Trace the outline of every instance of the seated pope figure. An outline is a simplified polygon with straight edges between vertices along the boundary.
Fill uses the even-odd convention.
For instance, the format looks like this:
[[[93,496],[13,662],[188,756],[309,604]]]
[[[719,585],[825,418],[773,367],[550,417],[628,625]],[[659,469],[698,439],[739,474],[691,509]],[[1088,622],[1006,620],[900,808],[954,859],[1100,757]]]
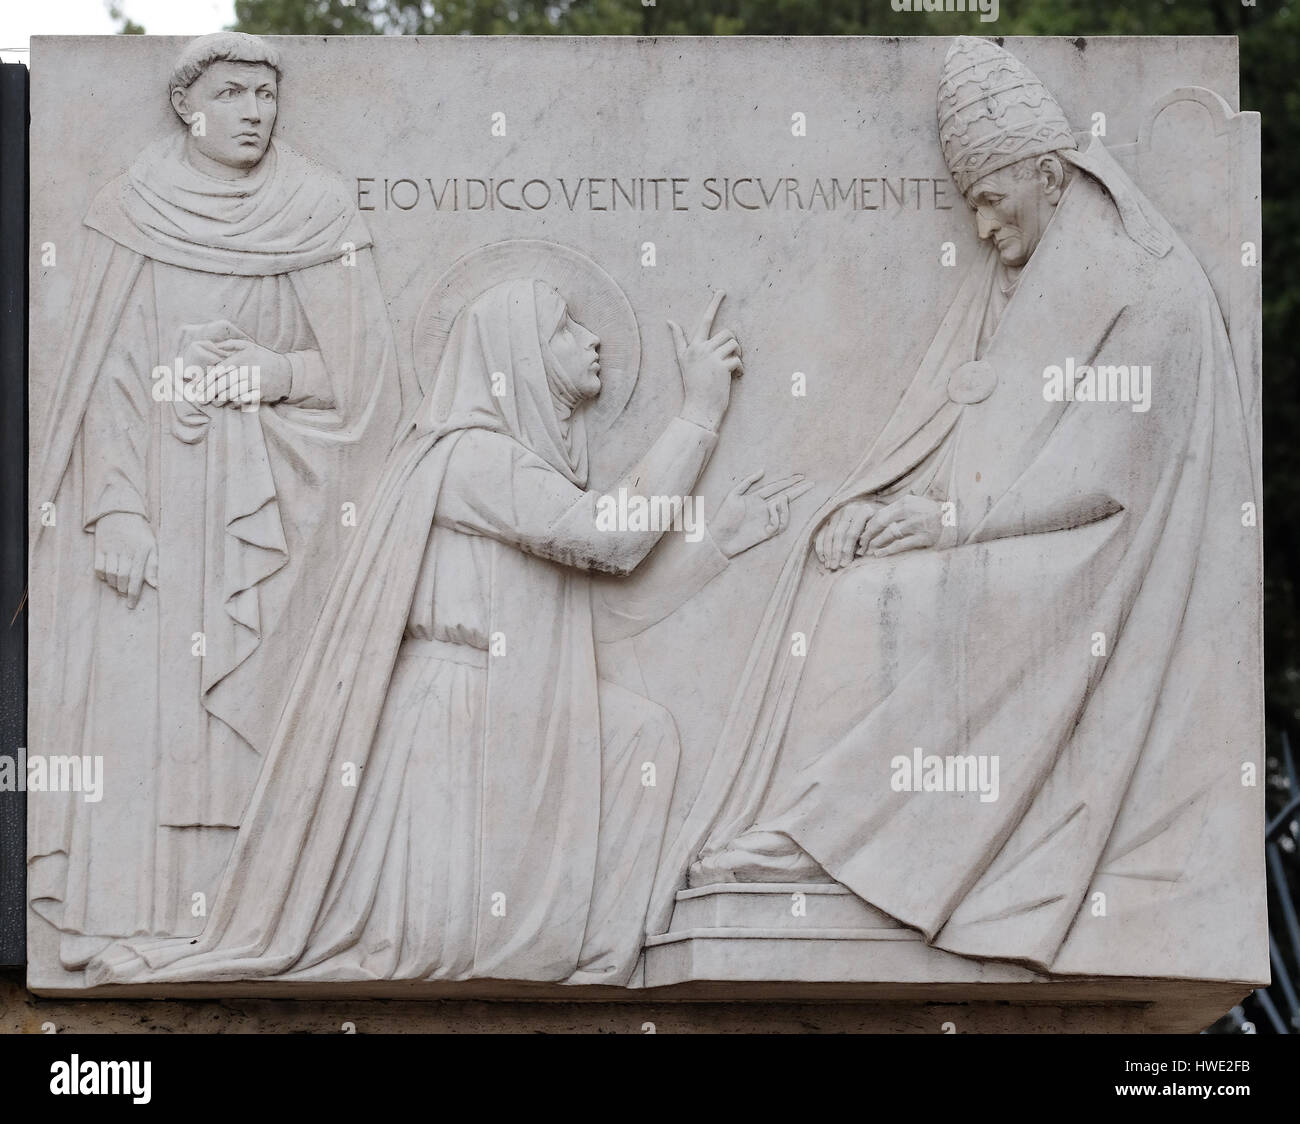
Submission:
[[[649,931],[663,932],[682,883],[836,881],[947,952],[1014,960],[1048,970],[1099,962],[1101,937],[1073,925],[1090,890],[1106,889],[1116,902],[1198,901],[1215,869],[1204,827],[1235,764],[1232,730],[1249,729],[1252,692],[1204,658],[1204,637],[1213,636],[1224,668],[1248,668],[1253,542],[1240,528],[1241,500],[1253,495],[1245,429],[1223,317],[1201,266],[1099,142],[1080,152],[1061,109],[1035,76],[999,46],[963,37],[947,55],[937,117],[944,156],[973,213],[983,247],[902,400],[863,461],[800,535],[770,603],[701,795],[661,870]],[[996,789],[924,784],[908,770],[915,759],[957,763],[944,777],[997,776]],[[1151,370],[1146,401],[1124,394],[1118,368]],[[1067,394],[1046,375],[1061,367],[1080,374]]]

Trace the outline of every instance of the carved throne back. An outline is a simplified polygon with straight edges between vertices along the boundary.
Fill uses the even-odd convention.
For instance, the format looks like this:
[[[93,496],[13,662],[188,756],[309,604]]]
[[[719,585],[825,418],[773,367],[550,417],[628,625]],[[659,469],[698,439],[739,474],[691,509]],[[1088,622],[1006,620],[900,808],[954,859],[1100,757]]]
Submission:
[[[1259,114],[1235,112],[1221,96],[1204,87],[1186,87],[1173,90],[1153,106],[1143,123],[1136,143],[1113,147],[1109,150],[1182,238],[1205,270],[1223,313],[1232,346],[1243,407],[1251,436],[1257,499],[1262,487],[1258,435],[1261,431],[1261,343],[1258,313],[1261,278],[1261,231],[1258,219],[1260,190],[1259,143]],[[1253,264],[1247,264],[1253,249]]]

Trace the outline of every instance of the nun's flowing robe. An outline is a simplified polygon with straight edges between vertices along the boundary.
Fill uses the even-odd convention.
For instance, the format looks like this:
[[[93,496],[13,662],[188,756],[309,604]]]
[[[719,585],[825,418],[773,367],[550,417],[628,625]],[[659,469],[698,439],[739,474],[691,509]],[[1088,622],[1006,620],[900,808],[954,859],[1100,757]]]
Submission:
[[[98,194],[87,216],[79,298],[33,491],[33,511],[53,499],[58,522],[35,533],[31,625],[53,636],[34,676],[33,751],[103,755],[106,791],[97,805],[45,793],[32,803],[32,904],[63,932],[62,960],[73,968],[111,937],[199,931],[194,895],[213,893],[291,681],[296,638],[311,627],[349,533],[345,503],[362,510],[404,409],[395,352],[365,227],[341,181],[290,148],[275,142],[247,178],[220,181],[195,170],[185,159],[183,134],[154,145]],[[288,358],[292,374],[287,399],[252,410],[190,403],[177,396],[180,373],[163,378],[194,339],[246,338]],[[158,581],[135,606],[94,576],[94,530],[100,517],[125,512],[147,519],[158,546]]]
[[[1252,644],[1259,579],[1257,530],[1241,514],[1255,496],[1237,379],[1219,306],[1199,264],[1100,146],[1071,158],[1081,166],[1011,294],[993,250],[968,276],[903,401],[861,466],[807,526],[770,603],[702,792],[659,875],[649,932],[667,930],[675,894],[697,856],[722,865],[751,839],[787,838],[851,891],[949,951],[1071,973],[1149,974],[1152,963],[1200,964],[1207,974],[1251,978],[1237,951],[1221,945],[1221,917],[1249,907],[1259,874],[1254,841],[1240,825],[1258,819],[1240,764],[1251,756],[1261,706]],[[935,548],[857,561],[829,573],[811,550],[817,527],[840,505],[864,497],[886,502],[906,493],[953,503],[956,520]],[[1042,373],[1065,362],[1151,366],[1151,409],[1136,412],[1130,402],[1049,401]],[[924,755],[998,758],[1001,793],[895,791],[894,757]],[[792,636],[807,636],[807,657],[792,653]],[[1105,917],[1094,913],[1095,893],[1105,893]]]
[[[520,280],[492,288],[455,320],[430,398],[390,458],[373,506],[337,575],[306,653],[207,925],[197,941],[132,942],[110,949],[87,967],[88,982],[213,980],[275,977],[296,980],[496,978],[569,983],[627,983],[636,967],[676,767],[677,735],[663,708],[598,678],[590,570],[629,571],[659,537],[657,532],[599,530],[596,491],[586,490],[587,454],[582,412],[560,418],[554,396],[562,379],[540,336],[535,282]],[[674,470],[667,493],[687,494],[713,449],[716,433],[675,418],[654,448]],[[508,380],[503,394],[492,394],[493,374]],[[655,785],[644,784],[646,763],[655,765]]]

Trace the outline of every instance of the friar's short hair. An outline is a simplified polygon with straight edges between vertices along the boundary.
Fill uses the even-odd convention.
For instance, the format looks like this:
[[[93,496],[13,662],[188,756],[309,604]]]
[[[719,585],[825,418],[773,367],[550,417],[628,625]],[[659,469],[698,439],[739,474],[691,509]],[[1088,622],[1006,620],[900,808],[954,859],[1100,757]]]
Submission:
[[[242,32],[224,31],[199,37],[188,43],[174,64],[168,87],[168,97],[177,88],[188,88],[212,63],[222,61],[264,64],[275,70],[278,82],[282,74],[279,52],[263,39]]]

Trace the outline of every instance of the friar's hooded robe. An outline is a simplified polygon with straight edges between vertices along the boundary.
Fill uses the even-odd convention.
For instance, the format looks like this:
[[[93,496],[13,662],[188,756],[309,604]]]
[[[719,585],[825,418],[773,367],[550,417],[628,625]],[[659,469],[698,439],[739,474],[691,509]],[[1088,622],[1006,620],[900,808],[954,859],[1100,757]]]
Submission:
[[[77,300],[33,479],[33,517],[52,510],[56,520],[33,530],[31,628],[52,635],[33,671],[32,752],[75,752],[104,756],[105,792],[99,804],[46,793],[34,802],[29,842],[33,905],[62,931],[64,964],[74,967],[110,937],[199,927],[192,896],[213,886],[279,713],[298,654],[293,646],[319,610],[333,565],[360,515],[413,388],[403,389],[366,228],[340,179],[275,141],[246,178],[218,180],[189,165],[180,133],[152,146],[98,193],[89,211]],[[250,409],[187,402],[177,360],[195,339],[245,338],[289,358],[293,381],[287,400]],[[94,524],[101,516],[127,511],[148,519],[158,546],[158,589],[146,587],[137,608],[94,576]]]
[[[665,932],[689,865],[753,830],[785,834],[842,884],[947,951],[1066,973],[1152,974],[1153,965],[1178,965],[1182,974],[1246,979],[1262,970],[1257,951],[1222,947],[1222,918],[1258,899],[1257,842],[1239,825],[1257,821],[1256,792],[1241,781],[1259,723],[1258,668],[1252,643],[1259,579],[1257,531],[1241,513],[1255,498],[1238,382],[1220,309],[1200,265],[1098,142],[1087,152],[1062,154],[1079,168],[1009,299],[992,247],[968,275],[900,405],[859,467],[805,527],[770,601],[701,793],[662,865],[648,931]],[[827,572],[811,545],[827,515],[854,498],[888,499],[911,493],[951,502],[955,521],[935,549],[858,559],[844,571]],[[1050,400],[1043,372],[1072,358],[1077,365],[1151,366],[1150,403]],[[918,746],[925,755],[998,759],[999,793],[903,791],[893,781]]]

